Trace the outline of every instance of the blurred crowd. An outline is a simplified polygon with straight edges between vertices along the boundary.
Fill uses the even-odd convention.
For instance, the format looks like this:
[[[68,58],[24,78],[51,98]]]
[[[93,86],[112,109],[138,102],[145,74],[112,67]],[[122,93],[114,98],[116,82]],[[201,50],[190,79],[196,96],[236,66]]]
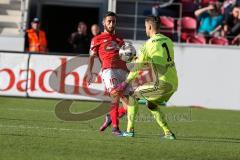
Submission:
[[[71,45],[72,53],[81,54],[89,54],[90,45],[91,41],[92,38],[97,35],[100,34],[100,28],[97,24],[93,24],[91,27],[91,31],[90,35],[88,31],[87,24],[82,21],[78,23],[75,33],[74,31],[69,37],[68,42]],[[25,47],[26,51],[31,52],[44,53],[48,52],[48,46],[46,34],[44,30],[40,29],[40,22],[39,18],[35,18],[31,21],[31,25],[30,29],[26,30],[25,39]]]
[[[161,6],[158,2],[152,6],[152,14],[160,17],[161,26],[160,30],[162,34],[164,34],[169,37],[176,41],[181,42],[204,44],[233,45],[240,45],[240,0],[175,0],[174,2],[180,3],[182,7],[180,15],[176,15],[177,11],[172,8],[166,8],[166,6]],[[96,35],[100,34],[100,28],[97,24],[93,24],[88,30],[86,22],[81,21],[77,25],[76,31],[69,35],[68,43],[71,45],[71,52],[78,54],[88,54],[90,46],[91,39]],[[34,18],[31,22],[31,27],[26,32],[25,43],[26,51],[33,52],[43,53],[48,52],[48,46],[47,39],[45,31],[40,29],[40,21],[38,18]]]
[[[99,34],[100,34],[100,28],[97,24],[93,24],[91,27],[91,35],[88,34],[87,30],[87,26],[85,22],[79,22],[76,32],[72,33],[69,39],[69,43],[71,44],[73,53],[75,53],[88,54],[89,52],[91,40],[93,37]]]
[[[196,17],[199,22],[198,33],[208,38],[211,37],[222,37],[227,38],[230,42],[234,43],[239,39],[240,35],[240,6],[237,5],[236,0],[227,0],[223,2],[215,1],[210,2],[208,5],[203,7],[199,9],[194,12]]]
[[[181,37],[180,35],[181,42],[198,43],[203,43],[201,44],[209,43],[211,44],[216,42],[217,43],[225,45],[227,44],[234,45],[239,45],[240,43],[240,0],[178,0],[173,2],[179,2],[182,6],[182,13],[176,17],[176,11],[172,10],[168,10],[164,9],[158,4],[153,5],[152,10],[152,14],[159,16],[162,21],[162,25],[167,28],[171,28],[170,22],[172,21],[172,27],[175,21],[170,19],[178,19],[178,24],[176,28],[175,26],[175,31],[180,29],[181,33]],[[167,24],[165,18],[161,18],[167,14],[168,20]],[[166,35],[170,35],[167,32]]]

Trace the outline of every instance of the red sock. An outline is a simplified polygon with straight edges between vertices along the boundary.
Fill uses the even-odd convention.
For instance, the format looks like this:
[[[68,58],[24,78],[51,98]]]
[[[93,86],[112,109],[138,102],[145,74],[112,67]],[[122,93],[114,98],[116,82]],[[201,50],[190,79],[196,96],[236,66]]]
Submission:
[[[117,103],[113,103],[112,105],[111,103],[110,114],[112,122],[112,126],[116,128],[118,128],[119,124],[118,117],[118,111],[119,105]]]
[[[118,108],[118,117],[120,118],[124,116],[127,112],[127,110],[122,106]]]

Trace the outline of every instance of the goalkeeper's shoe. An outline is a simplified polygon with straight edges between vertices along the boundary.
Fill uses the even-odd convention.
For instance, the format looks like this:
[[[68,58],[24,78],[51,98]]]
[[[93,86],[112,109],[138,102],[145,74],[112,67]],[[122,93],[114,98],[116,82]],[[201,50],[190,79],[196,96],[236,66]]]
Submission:
[[[105,118],[105,120],[101,127],[100,126],[99,131],[101,131],[101,132],[105,130],[108,126],[110,126],[112,122],[111,118],[109,114],[107,114]]]
[[[176,138],[174,134],[175,133],[170,132],[166,132],[164,136],[160,137],[163,139],[174,140],[176,140]]]
[[[114,134],[116,136],[122,136],[122,132],[120,131],[118,127],[114,127],[112,130],[112,134]]]
[[[134,131],[129,132],[125,131],[127,132],[123,132],[122,135],[124,137],[134,137],[135,134]]]

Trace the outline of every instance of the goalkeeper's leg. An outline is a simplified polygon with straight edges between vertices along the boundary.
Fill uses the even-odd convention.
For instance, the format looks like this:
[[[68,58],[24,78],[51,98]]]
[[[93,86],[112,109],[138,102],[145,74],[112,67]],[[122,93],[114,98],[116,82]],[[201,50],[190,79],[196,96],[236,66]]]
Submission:
[[[144,97],[147,101],[147,106],[154,117],[159,126],[163,129],[165,135],[164,137],[168,139],[175,139],[175,137],[174,135],[169,128],[165,119],[164,115],[161,111],[159,106],[157,105],[163,102],[167,102],[170,98],[172,96],[173,92],[169,92],[164,87],[164,85],[162,85],[163,88],[159,87],[157,90],[155,84],[153,84],[149,83],[149,84],[138,87],[139,88],[135,91],[138,96]]]
[[[130,96],[128,100],[128,103],[127,114],[128,112],[127,116],[128,114],[127,118],[128,116],[127,131],[125,132],[123,132],[122,136],[127,137],[133,137],[134,135],[134,129],[135,121],[139,106],[138,105],[137,99],[133,96]]]
[[[155,119],[158,124],[163,130],[165,134],[169,132],[170,132],[170,130],[165,119],[165,117],[163,113],[161,111],[159,107],[160,106],[158,106],[150,101],[147,101],[147,106],[150,111],[153,115]]]
[[[164,114],[161,112],[160,107],[156,104],[152,103],[151,101],[147,101],[147,106],[152,114],[153,114],[154,117],[159,126],[163,129],[164,132],[164,136],[161,138],[170,139],[176,139],[174,134],[173,133],[169,128],[167,122],[166,122]]]
[[[134,130],[135,121],[139,106],[138,107],[138,103],[135,97],[134,96],[130,96],[129,98],[128,109],[127,107],[128,117],[127,132],[133,132]]]

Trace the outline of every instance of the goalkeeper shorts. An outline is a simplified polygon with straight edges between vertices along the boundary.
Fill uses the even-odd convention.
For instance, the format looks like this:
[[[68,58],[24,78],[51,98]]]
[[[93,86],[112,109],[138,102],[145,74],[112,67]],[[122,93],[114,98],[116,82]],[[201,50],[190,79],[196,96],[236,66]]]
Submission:
[[[159,83],[161,84],[156,85],[156,83],[150,82],[136,88],[135,92],[134,90],[134,95],[138,98],[142,98],[146,99],[146,100],[156,104],[160,104],[168,101],[175,91],[171,85],[171,84],[164,82]]]

